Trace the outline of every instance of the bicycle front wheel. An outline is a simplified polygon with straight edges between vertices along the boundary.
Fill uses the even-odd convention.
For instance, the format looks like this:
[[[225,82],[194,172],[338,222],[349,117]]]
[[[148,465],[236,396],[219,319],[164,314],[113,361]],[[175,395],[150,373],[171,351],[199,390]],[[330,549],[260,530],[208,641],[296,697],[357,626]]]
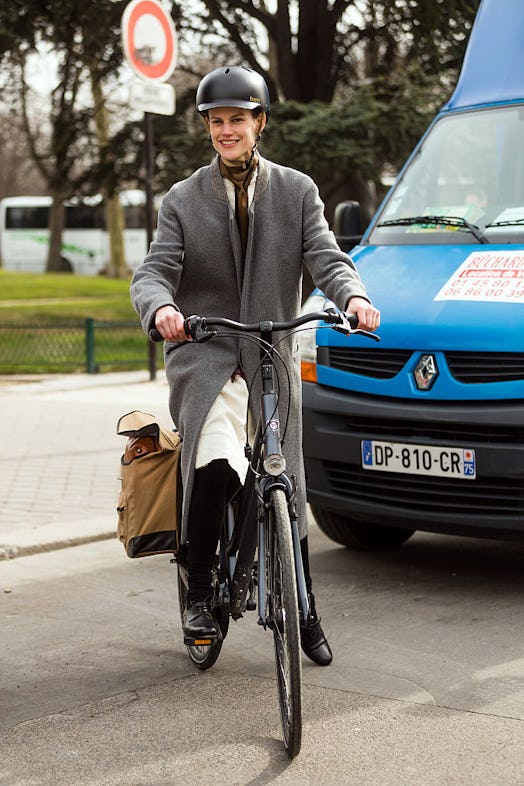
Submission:
[[[301,747],[302,727],[302,693],[299,618],[297,591],[291,526],[285,493],[278,488],[270,493],[268,544],[268,584],[270,591],[270,617],[273,631],[280,711],[285,747],[291,759],[297,755]]]

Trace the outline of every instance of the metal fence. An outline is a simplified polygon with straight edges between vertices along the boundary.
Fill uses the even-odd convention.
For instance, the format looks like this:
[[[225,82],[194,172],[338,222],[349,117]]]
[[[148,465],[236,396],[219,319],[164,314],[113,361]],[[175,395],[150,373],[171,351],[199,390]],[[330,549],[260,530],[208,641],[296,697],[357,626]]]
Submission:
[[[23,324],[17,325],[0,323],[0,373],[43,373],[83,371],[89,373],[103,371],[126,370],[149,368],[152,379],[155,375],[158,359],[157,347],[146,339],[139,323],[134,321],[107,322],[89,318],[81,322],[66,322],[41,325]]]

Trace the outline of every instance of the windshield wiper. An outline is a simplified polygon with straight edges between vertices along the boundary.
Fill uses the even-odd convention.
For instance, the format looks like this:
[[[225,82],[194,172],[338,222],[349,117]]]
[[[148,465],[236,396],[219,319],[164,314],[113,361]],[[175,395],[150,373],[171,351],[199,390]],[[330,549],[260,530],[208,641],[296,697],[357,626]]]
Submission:
[[[490,227],[507,226],[517,225],[524,224],[524,217],[519,219],[507,220],[490,223],[486,225],[486,228]]]
[[[382,222],[377,225],[379,227],[390,226],[435,224],[456,227],[463,227],[469,230],[480,243],[491,243],[478,226],[472,224],[462,217],[448,216],[442,216],[428,215],[426,216],[416,216],[393,219]]]

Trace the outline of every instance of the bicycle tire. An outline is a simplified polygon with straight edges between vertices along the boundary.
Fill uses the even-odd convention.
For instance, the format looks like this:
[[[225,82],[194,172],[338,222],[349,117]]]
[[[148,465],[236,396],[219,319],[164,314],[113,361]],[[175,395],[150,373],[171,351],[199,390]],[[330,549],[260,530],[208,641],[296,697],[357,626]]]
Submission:
[[[187,644],[186,646],[190,659],[196,667],[203,671],[210,669],[215,663],[219,656],[224,639],[227,634],[229,626],[229,613],[221,606],[221,595],[217,577],[214,577],[214,599],[212,611],[213,615],[219,626],[221,634],[211,645],[199,645]],[[181,623],[183,618],[183,613],[187,603],[187,569],[179,563],[177,566],[178,594]]]
[[[298,599],[291,527],[285,492],[275,488],[270,494],[269,511],[270,516],[268,560],[270,596],[270,612],[272,623],[280,712],[285,747],[290,758],[294,758],[300,751],[302,734],[302,688]]]

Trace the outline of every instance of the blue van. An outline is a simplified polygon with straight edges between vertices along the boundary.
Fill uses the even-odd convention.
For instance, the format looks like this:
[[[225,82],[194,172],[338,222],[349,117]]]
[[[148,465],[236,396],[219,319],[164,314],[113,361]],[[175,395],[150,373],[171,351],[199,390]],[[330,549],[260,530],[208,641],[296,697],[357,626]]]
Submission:
[[[524,0],[482,0],[474,23],[458,83],[450,101],[442,108],[413,152],[351,255],[373,300],[382,313],[379,344],[321,329],[302,342],[303,379],[304,447],[309,502],[319,527],[334,541],[355,548],[385,548],[403,543],[415,530],[515,539],[524,534]],[[304,311],[316,309],[323,297],[316,291],[304,305]],[[356,203],[347,203],[348,223]]]

